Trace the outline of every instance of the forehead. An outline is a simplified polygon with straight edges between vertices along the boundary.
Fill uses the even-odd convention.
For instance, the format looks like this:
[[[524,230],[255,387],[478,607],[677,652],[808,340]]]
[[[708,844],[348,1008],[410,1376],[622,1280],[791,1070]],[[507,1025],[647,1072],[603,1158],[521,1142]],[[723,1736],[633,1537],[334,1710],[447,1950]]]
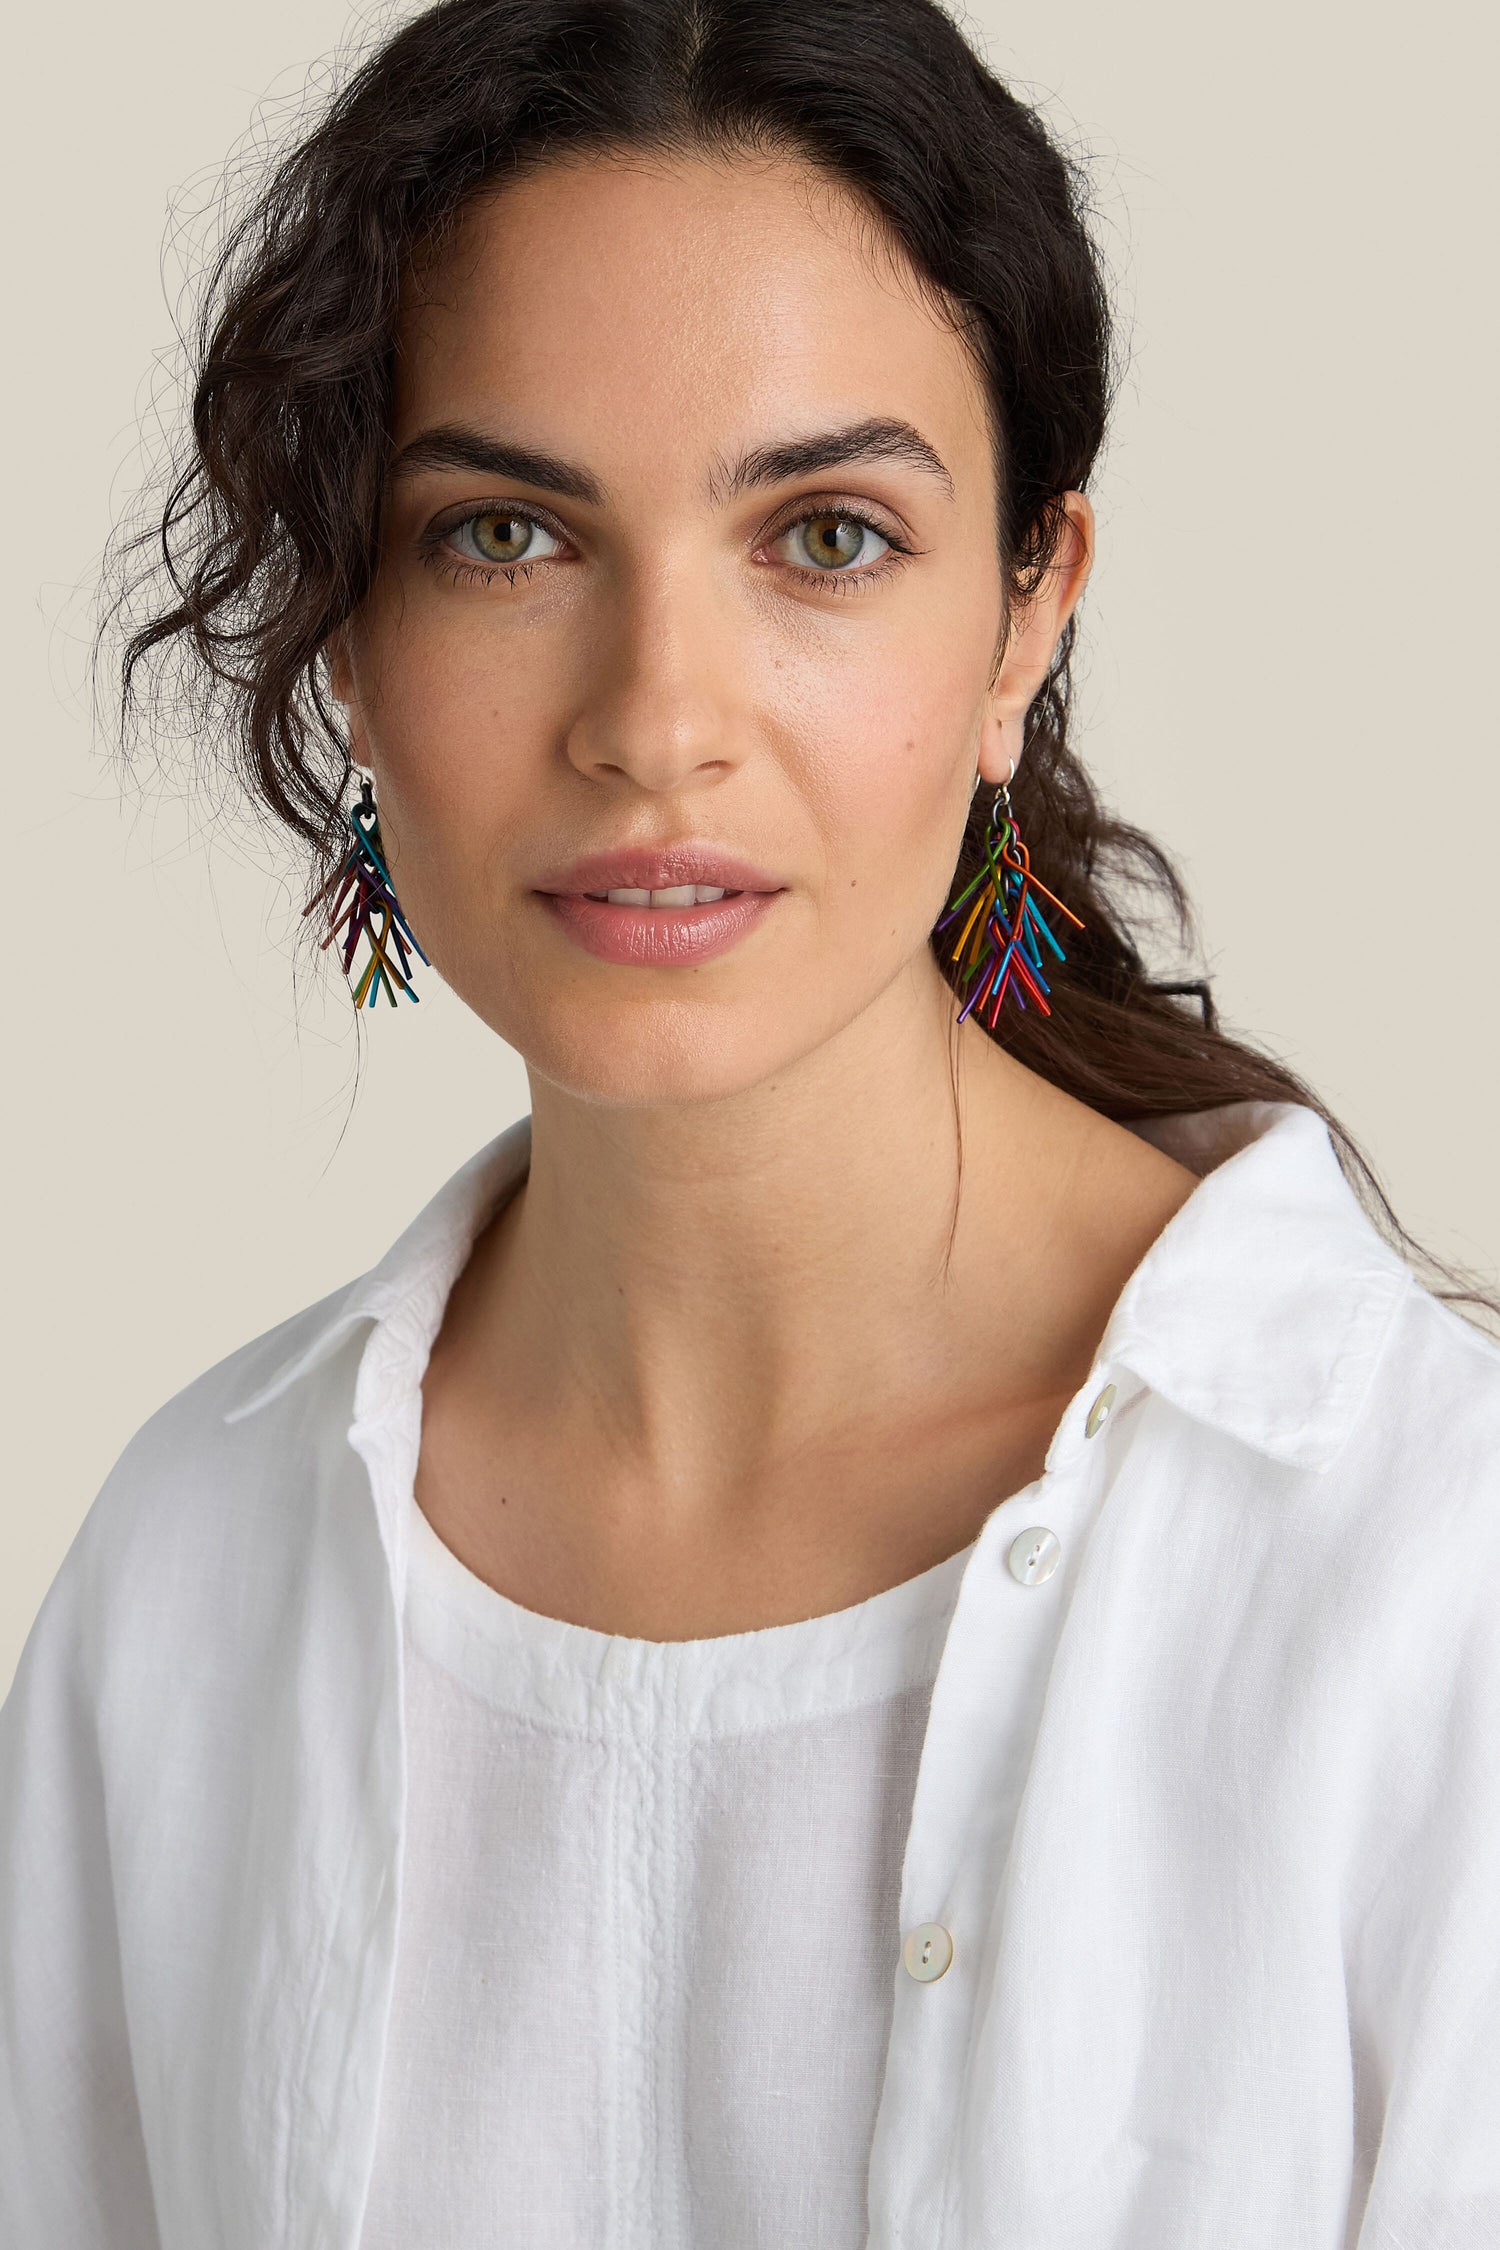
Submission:
[[[707,453],[792,427],[883,414],[909,419],[938,447],[960,486],[989,476],[988,406],[969,352],[871,209],[812,167],[787,158],[651,158],[613,154],[548,164],[472,204],[452,239],[409,286],[401,315],[395,407],[397,444],[435,422],[464,421],[626,462],[649,451],[659,477],[667,458],[697,476]]]

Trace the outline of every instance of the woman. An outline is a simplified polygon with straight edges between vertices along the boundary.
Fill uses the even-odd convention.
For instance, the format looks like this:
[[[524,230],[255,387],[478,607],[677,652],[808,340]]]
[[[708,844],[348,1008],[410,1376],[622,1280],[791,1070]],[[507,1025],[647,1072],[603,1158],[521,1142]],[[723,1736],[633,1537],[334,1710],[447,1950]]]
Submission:
[[[161,1408],[121,1456],[46,1599],[0,1727],[0,2233],[16,2250],[817,2245],[819,2250],[1340,2250],[1500,2241],[1500,1676],[1496,1346],[1418,1279],[1356,1150],[1300,1080],[1218,1028],[1207,991],[1151,984],[1115,896],[1132,873],[1186,909],[1158,847],[1103,812],[1067,741],[1067,661],[1095,542],[1087,489],[1108,399],[1107,307],[1069,166],[928,0],[447,0],[376,52],[279,169],[211,278],[189,459],[163,514],[170,598],[134,622],[125,681],[183,655],[263,802],[316,851],[308,926],[344,960],[360,1002],[406,1005],[435,970],[526,1060],[533,1108],[455,1176],[370,1273],[235,1353]]]

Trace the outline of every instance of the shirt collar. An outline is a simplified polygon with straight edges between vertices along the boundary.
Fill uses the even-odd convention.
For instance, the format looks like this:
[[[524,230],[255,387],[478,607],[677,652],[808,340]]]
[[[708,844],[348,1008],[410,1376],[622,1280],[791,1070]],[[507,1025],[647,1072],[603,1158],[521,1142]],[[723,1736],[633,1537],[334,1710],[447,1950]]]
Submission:
[[[430,1199],[373,1268],[302,1317],[300,1339],[251,1393],[224,1415],[232,1423],[256,1412],[329,1357],[361,1323],[415,1314],[434,1296],[432,1330],[439,1325],[442,1306],[480,1230],[530,1169],[531,1119],[528,1113],[479,1150]]]
[[[1131,1122],[1131,1129],[1199,1174],[1201,1179],[1127,1281],[1101,1341],[1098,1362],[1119,1361],[1184,1412],[1289,1466],[1322,1470],[1342,1448],[1363,1406],[1397,1306],[1414,1279],[1403,1258],[1380,1236],[1343,1173],[1328,1127],[1316,1110],[1291,1102],[1242,1102],[1170,1118]]]
[[[1413,1279],[1405,1263],[1377,1232],[1342,1172],[1327,1126],[1317,1111],[1291,1102],[1242,1102],[1167,1118],[1129,1121],[1129,1129],[1199,1174],[1199,1183],[1151,1246],[1118,1298],[1096,1355],[1097,1367],[1121,1364],[1186,1414],[1287,1465],[1320,1470],[1338,1453],[1359,1414],[1398,1301]],[[446,1297],[483,1225],[529,1170],[532,1120],[528,1114],[487,1144],[449,1179],[368,1273],[300,1319],[296,1346],[224,1419],[232,1422],[254,1413],[327,1358],[362,1321],[415,1320],[435,1334]]]

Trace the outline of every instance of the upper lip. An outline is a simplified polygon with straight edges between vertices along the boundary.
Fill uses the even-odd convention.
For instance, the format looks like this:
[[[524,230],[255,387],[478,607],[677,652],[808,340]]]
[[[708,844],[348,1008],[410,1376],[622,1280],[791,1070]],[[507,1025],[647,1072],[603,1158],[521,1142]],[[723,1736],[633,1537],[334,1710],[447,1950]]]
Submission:
[[[542,878],[535,887],[546,893],[580,895],[627,888],[659,890],[692,884],[731,890],[774,891],[783,887],[774,876],[749,861],[713,845],[691,840],[663,846],[630,846],[584,855]]]

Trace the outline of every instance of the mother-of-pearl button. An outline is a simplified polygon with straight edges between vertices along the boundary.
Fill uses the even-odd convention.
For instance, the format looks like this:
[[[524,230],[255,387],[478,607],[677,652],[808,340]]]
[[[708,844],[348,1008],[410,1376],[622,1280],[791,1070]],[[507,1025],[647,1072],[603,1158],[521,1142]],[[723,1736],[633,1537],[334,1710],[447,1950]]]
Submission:
[[[1098,1432],[1109,1415],[1117,1394],[1115,1383],[1107,1383],[1097,1396],[1089,1412],[1085,1426],[1085,1436],[1091,1438]]]
[[[1028,1586],[1040,1583],[1050,1577],[1060,1557],[1060,1542],[1053,1531],[1044,1527],[1032,1527],[1022,1533],[1012,1542],[1008,1551],[1008,1566],[1012,1575],[1020,1584]]]
[[[903,1962],[908,1973],[917,1981],[934,1981],[944,1974],[953,1959],[953,1943],[949,1933],[941,1924],[923,1923],[915,1927],[906,1938],[903,1949]]]

